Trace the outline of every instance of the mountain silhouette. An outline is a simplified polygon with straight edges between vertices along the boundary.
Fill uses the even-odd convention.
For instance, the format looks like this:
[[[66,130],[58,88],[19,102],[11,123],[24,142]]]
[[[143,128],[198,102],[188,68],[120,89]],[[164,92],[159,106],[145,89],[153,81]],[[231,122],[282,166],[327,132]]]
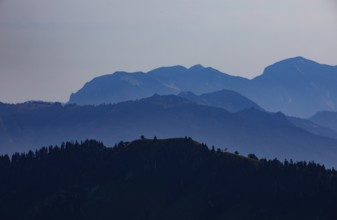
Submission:
[[[334,110],[337,106],[337,87],[335,86],[337,81],[337,66],[333,66],[323,65],[301,57],[290,58],[276,63],[266,68],[261,76],[256,77],[252,81],[247,94],[243,91],[240,92],[260,104],[269,111],[281,111],[289,115],[304,117],[308,117],[321,110]]]
[[[223,89],[230,84],[244,84],[247,80],[243,78],[228,75],[211,68],[206,68],[200,65],[197,65],[190,68],[186,68],[182,66],[162,67],[151,71],[147,73],[138,72],[134,73],[118,72],[108,75],[98,77],[85,84],[84,87],[77,92],[71,95],[69,102],[84,105],[88,104],[117,103],[123,101],[134,100],[151,96],[155,94],[165,95],[170,94],[177,94],[184,91],[191,91],[200,94],[219,90]]]
[[[183,92],[178,94],[178,96],[182,97],[198,104],[205,105],[222,108],[228,111],[233,112],[237,112],[252,108],[262,111],[266,111],[252,101],[236,92],[228,90],[219,91],[203,94],[199,96],[191,92]],[[337,139],[337,131],[323,124],[314,123],[314,122],[308,119],[304,119],[296,117],[291,116],[287,116],[287,120],[297,127],[301,128],[313,134],[332,138]]]
[[[108,75],[98,77],[87,83],[77,92],[71,95],[69,102],[82,105],[89,104],[116,103],[122,101],[133,100],[150,96],[154,94],[176,94],[186,91],[190,91],[198,95],[217,91],[225,89],[237,92],[257,103],[261,107],[268,111],[275,112],[280,111],[288,115],[306,118],[321,110],[336,111],[337,107],[337,66],[324,65],[301,57],[294,57],[276,63],[267,67],[261,75],[251,80],[226,74],[212,68],[199,65],[187,68],[181,66],[165,67],[159,68],[146,73],[138,72],[134,73],[118,72]]]
[[[252,108],[233,113],[221,108],[197,104],[178,96],[170,95],[156,95],[140,100],[123,102],[118,104],[93,106],[63,105],[59,103],[26,103],[13,105],[5,104],[0,105],[1,124],[0,128],[2,137],[0,141],[0,153],[8,153],[18,151],[25,151],[41,146],[47,146],[56,144],[62,141],[71,141],[89,139],[95,139],[100,140],[109,145],[113,145],[121,140],[131,140],[140,136],[165,138],[191,136],[203,142],[223,149],[227,148],[233,151],[238,151],[244,154],[255,153],[260,157],[301,160],[314,161],[322,163],[328,166],[337,166],[335,158],[337,154],[337,140],[313,134],[296,126],[282,113],[269,113]]]

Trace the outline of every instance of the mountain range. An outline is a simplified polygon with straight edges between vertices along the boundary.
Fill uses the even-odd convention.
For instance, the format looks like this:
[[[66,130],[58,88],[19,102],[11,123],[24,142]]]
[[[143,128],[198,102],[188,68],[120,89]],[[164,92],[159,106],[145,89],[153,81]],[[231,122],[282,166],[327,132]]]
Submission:
[[[300,57],[294,57],[276,63],[265,68],[262,74],[250,80],[242,77],[233,76],[221,72],[210,67],[204,67],[200,65],[196,65],[190,68],[186,68],[182,66],[162,67],[146,73],[140,72],[131,73],[123,72],[118,72],[111,74],[98,77],[85,84],[81,89],[70,96],[69,102],[81,105],[91,104],[96,105],[106,103],[117,103],[122,101],[133,100],[148,97],[154,94],[178,94],[182,92],[189,91],[199,95],[205,93],[213,92],[225,89],[237,92],[252,100],[267,111],[275,112],[280,111],[287,115],[305,118],[311,116],[321,110],[336,111],[337,109],[337,66],[331,66],[322,64]]]
[[[274,64],[266,68],[261,75],[251,80],[226,74],[212,68],[199,65],[188,68],[182,66],[162,67],[146,73],[140,72],[132,73],[120,72],[95,78],[71,96],[69,102],[64,104],[33,101],[16,104],[0,103],[0,219],[142,219],[307,219],[336,219],[337,171],[333,168],[337,168],[337,66],[323,65],[298,56]]]
[[[336,67],[319,64],[301,57],[297,57],[281,61],[266,68],[263,74],[251,80],[222,73],[212,68],[199,65],[188,68],[180,66],[158,68],[147,73],[132,73],[120,72],[95,78],[76,93],[71,95],[70,101],[66,104],[39,102],[29,102],[18,104],[10,104],[0,103],[0,153],[10,153],[26,151],[37,147],[58,144],[63,141],[72,141],[90,139],[99,139],[110,146],[122,140],[131,140],[140,136],[165,138],[190,136],[204,143],[232,151],[238,151],[244,154],[255,153],[260,157],[314,161],[333,167],[337,167],[335,156],[337,152],[337,129],[335,125],[336,117],[333,112],[320,112],[310,118],[305,116],[320,109],[334,109],[337,94],[334,85],[336,77]],[[294,115],[299,115],[303,117],[288,116],[278,110]]]
[[[196,103],[182,97],[173,95],[155,95],[140,100],[95,106],[82,106],[70,104],[31,102],[13,105],[7,104],[0,104],[0,139],[1,153],[12,153],[16,151],[26,151],[43,145],[47,146],[57,144],[63,141],[71,141],[88,139],[95,139],[100,140],[109,145],[113,145],[121,140],[132,140],[142,135],[153,138],[155,136],[162,138],[191,136],[204,143],[232,151],[238,151],[243,154],[255,153],[260,157],[314,161],[330,166],[337,167],[335,156],[337,152],[337,139],[325,136],[320,133],[316,134],[295,125],[288,117],[281,113],[271,113],[255,108],[256,104],[248,102],[247,108],[236,112],[231,112],[222,108]],[[201,95],[206,103],[210,94]]]

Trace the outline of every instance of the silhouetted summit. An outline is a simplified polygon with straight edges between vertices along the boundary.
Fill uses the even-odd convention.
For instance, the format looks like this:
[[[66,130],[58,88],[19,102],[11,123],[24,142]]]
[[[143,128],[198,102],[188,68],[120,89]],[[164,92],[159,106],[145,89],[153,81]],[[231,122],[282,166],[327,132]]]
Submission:
[[[254,78],[249,89],[250,95],[247,96],[258,103],[265,108],[272,111],[281,111],[288,114],[303,117],[308,117],[321,110],[334,110],[337,106],[337,87],[335,86],[337,82],[337,67],[335,66],[323,65],[301,57],[297,57],[278,62],[266,68],[261,76]]]
[[[203,70],[206,68],[202,65],[200,64],[196,64],[198,65],[195,65],[189,68],[189,69],[193,71]]]

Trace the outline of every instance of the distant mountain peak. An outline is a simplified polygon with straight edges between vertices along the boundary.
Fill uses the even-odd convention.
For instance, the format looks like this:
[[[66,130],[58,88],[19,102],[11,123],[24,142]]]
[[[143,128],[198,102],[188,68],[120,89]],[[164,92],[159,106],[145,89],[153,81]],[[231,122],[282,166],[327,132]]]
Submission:
[[[197,64],[189,68],[189,70],[196,71],[202,70],[206,68],[204,66],[200,64]]]
[[[148,72],[146,73],[150,75],[151,75],[155,74],[153,75],[158,75],[158,74],[160,75],[166,73],[183,72],[187,70],[187,68],[181,65],[175,65],[173,66],[165,66],[154,69]]]
[[[265,68],[263,73],[261,76],[265,76],[268,75],[269,77],[277,75],[289,78],[293,78],[294,74],[298,74],[302,75],[304,73],[309,74],[307,73],[311,72],[318,67],[320,64],[314,61],[305,58],[301,56],[297,56],[297,57],[290,58],[282,60],[271,65]],[[255,78],[259,78],[260,76],[259,76]]]
[[[296,56],[298,57],[294,57],[283,60],[277,63],[281,63],[296,64],[303,64],[310,63],[314,63],[318,64],[315,61],[305,58],[301,56]]]
[[[284,60],[288,60],[301,61],[311,61],[311,60],[304,58],[306,57],[300,56],[295,56],[297,57],[292,57]]]
[[[282,60],[271,65],[268,67],[275,66],[293,66],[310,65],[318,65],[320,64],[312,60],[305,58],[301,56],[296,56],[298,57],[294,57]]]

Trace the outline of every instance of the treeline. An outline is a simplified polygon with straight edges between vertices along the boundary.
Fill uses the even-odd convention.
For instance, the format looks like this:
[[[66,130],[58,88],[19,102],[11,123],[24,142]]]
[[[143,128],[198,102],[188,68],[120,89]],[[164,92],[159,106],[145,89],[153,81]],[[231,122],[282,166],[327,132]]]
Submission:
[[[337,172],[315,163],[259,159],[253,154],[246,157],[213,149],[188,138],[159,140],[155,139],[143,139],[131,142],[121,142],[110,149],[94,139],[79,143],[64,143],[59,146],[45,147],[33,152],[19,154],[0,156],[0,219],[197,219],[337,219]]]

